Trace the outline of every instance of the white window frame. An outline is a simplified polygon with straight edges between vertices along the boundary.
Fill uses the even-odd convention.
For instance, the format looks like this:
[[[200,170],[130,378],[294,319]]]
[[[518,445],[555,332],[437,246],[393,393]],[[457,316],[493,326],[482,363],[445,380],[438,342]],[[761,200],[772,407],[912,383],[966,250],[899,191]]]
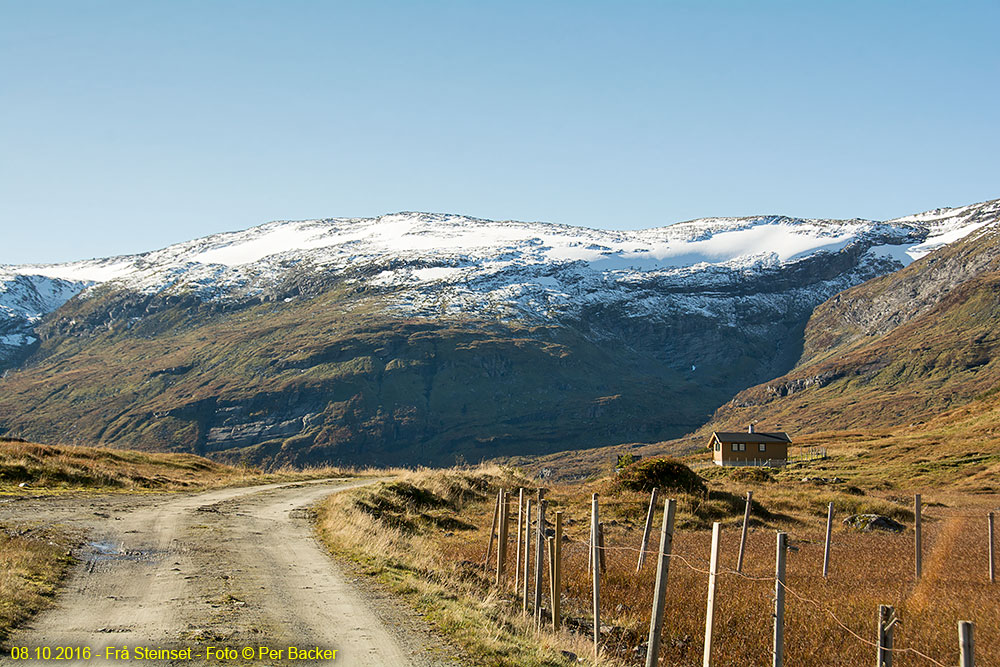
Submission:
[[[759,443],[759,452],[766,452],[766,444],[764,443]]]
[[[735,452],[745,451],[745,443],[732,443],[732,451]]]

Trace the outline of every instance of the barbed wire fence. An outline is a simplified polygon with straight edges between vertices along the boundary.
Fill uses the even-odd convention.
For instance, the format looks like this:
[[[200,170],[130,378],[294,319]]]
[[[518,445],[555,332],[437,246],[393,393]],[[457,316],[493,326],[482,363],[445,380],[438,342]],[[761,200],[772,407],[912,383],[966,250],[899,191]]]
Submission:
[[[667,585],[668,564],[676,563],[692,572],[709,578],[710,591],[706,621],[705,667],[711,665],[712,610],[716,577],[732,578],[772,588],[775,611],[774,645],[772,649],[773,666],[780,667],[783,653],[783,628],[779,627],[783,619],[783,600],[785,594],[825,615],[849,638],[877,652],[880,667],[892,667],[893,655],[911,655],[937,667],[947,666],[916,646],[894,646],[892,631],[899,621],[891,607],[880,605],[877,641],[866,637],[837,614],[834,609],[788,584],[784,572],[784,553],[789,547],[776,549],[776,575],[753,575],[742,572],[740,568],[723,567],[715,560],[672,548],[673,514],[670,498],[664,502],[660,549],[648,549],[649,528],[655,508],[656,492],[651,497],[641,547],[605,544],[603,525],[598,519],[598,496],[594,493],[590,528],[584,540],[574,540],[562,532],[562,511],[556,511],[559,539],[557,548],[554,535],[549,535],[544,512],[543,490],[537,490],[538,500],[532,505],[519,503],[528,496],[523,488],[519,494],[517,552],[514,566],[517,598],[523,595],[523,610],[533,610],[536,628],[542,629],[542,563],[535,562],[534,599],[529,598],[529,577],[528,558],[534,549],[537,558],[548,555],[549,599],[562,598],[564,582],[562,577],[563,541],[568,541],[566,553],[580,555],[576,548],[586,549],[588,556],[587,570],[593,586],[593,626],[595,661],[601,658],[600,581],[606,567],[605,554],[631,554],[639,560],[638,572],[647,558],[658,565],[646,658],[647,667],[658,664],[659,635],[662,630],[662,605],[655,597]],[[499,536],[497,528],[507,522],[509,493],[505,491],[498,495],[486,561],[489,566],[489,554],[496,539],[497,586],[504,580],[506,536]],[[994,510],[981,513],[946,511],[946,517],[988,522],[988,582],[995,582]],[[959,621],[959,667],[973,666],[973,622]],[[921,575],[920,496],[915,496],[915,581],[919,583]],[[831,507],[827,520],[827,534],[824,549],[823,580],[829,560]],[[646,501],[615,501],[600,503],[603,507],[646,506]],[[550,611],[554,628],[559,628],[559,602],[554,602]],[[790,549],[813,548],[813,544],[798,544]],[[743,517],[745,542],[745,527],[750,516],[749,508]],[[778,530],[778,544],[788,544],[781,538],[786,534]],[[713,531],[713,540],[719,540],[717,529]],[[751,497],[748,493],[747,508],[751,506]],[[718,555],[718,543],[712,549]],[[884,617],[882,608],[890,610]],[[669,513],[670,525],[665,522]]]

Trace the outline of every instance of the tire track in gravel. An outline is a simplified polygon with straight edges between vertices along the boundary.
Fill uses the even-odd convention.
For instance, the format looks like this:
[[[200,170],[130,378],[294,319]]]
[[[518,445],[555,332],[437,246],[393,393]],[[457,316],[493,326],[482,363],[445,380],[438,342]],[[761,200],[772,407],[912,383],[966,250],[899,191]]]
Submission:
[[[389,596],[368,590],[339,569],[313,535],[307,508],[330,494],[373,482],[354,480],[324,480],[312,482],[217,490],[196,495],[101,499],[82,503],[74,499],[39,499],[2,506],[0,518],[35,518],[79,526],[92,537],[54,607],[36,617],[7,641],[6,646],[90,646],[95,657],[88,661],[62,661],[58,664],[102,665],[220,664],[216,659],[123,661],[103,658],[105,647],[140,646],[178,648],[193,647],[195,656],[207,646],[259,646],[337,649],[334,665],[417,666],[456,665],[458,661],[442,657],[450,651],[430,634],[417,616],[393,603]],[[286,660],[237,660],[221,664],[283,664]],[[0,665],[26,664],[4,651]]]

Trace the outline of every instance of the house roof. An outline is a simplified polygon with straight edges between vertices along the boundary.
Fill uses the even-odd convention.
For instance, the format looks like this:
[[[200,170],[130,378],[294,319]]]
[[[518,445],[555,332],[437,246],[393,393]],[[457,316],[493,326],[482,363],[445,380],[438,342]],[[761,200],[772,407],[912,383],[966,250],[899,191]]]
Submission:
[[[784,432],[713,432],[713,438],[716,437],[722,442],[727,443],[783,443],[787,444],[791,443],[790,437]]]

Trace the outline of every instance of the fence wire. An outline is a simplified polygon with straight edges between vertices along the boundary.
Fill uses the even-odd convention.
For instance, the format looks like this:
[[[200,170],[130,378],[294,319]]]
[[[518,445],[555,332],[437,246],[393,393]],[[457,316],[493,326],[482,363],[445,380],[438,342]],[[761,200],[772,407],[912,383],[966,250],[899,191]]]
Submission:
[[[879,643],[866,638],[841,620],[831,608],[818,601],[803,594],[789,586],[787,582],[779,582],[775,576],[757,576],[744,573],[728,567],[717,567],[716,576],[728,575],[756,583],[766,583],[773,588],[780,584],[783,590],[800,602],[811,605],[829,617],[838,626],[851,637],[869,647],[879,649]],[[711,575],[709,560],[700,556],[675,552],[667,554],[671,561],[677,561],[692,571],[707,576]],[[647,556],[661,557],[660,549],[654,549],[616,545],[597,546],[598,551],[638,554],[643,553]],[[898,654],[909,654],[920,658],[938,667],[949,667],[913,646],[890,648],[882,646],[882,650]],[[983,519],[987,517],[987,511],[976,513],[954,513],[945,511],[945,518]],[[602,507],[627,505],[648,506],[647,501],[613,501],[600,503]],[[575,545],[586,549],[589,555],[594,552],[589,539],[576,541]],[[692,561],[700,562],[701,566],[694,565]],[[537,525],[537,521],[528,521],[532,525]],[[988,511],[1000,512],[1000,508]],[[816,544],[817,549],[823,545]],[[815,545],[805,544],[810,547]]]

